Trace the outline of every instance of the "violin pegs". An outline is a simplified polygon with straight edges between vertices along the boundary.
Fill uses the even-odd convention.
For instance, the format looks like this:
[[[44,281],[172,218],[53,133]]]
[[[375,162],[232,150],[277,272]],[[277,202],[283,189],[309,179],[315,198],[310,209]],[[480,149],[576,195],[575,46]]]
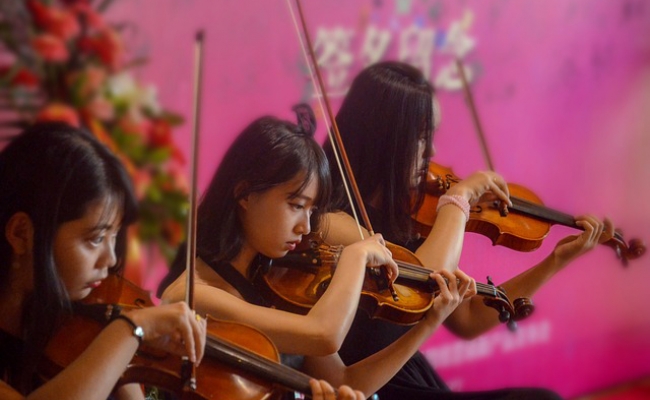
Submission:
[[[508,328],[511,332],[515,332],[517,329],[517,322],[513,320],[509,320],[507,324]]]
[[[511,320],[511,314],[503,307],[501,307],[501,309],[499,313],[499,321],[502,323],[510,322]]]

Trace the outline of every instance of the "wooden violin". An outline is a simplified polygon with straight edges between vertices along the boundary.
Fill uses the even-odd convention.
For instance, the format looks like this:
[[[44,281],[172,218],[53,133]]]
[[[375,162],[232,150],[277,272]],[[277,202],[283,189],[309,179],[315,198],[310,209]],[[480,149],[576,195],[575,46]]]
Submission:
[[[343,247],[328,245],[314,235],[304,238],[300,248],[279,259],[274,259],[267,268],[256,276],[256,282],[267,297],[272,299],[276,306],[289,311],[306,314],[327,289],[335,271],[339,255]],[[385,277],[380,268],[368,268],[362,289],[359,307],[367,312],[371,318],[377,318],[403,325],[411,325],[420,321],[431,306],[439,290],[437,282],[430,277],[431,271],[423,267],[416,255],[404,248],[390,243],[386,243],[399,269],[399,275],[394,285],[397,297],[390,291]],[[513,304],[501,287],[495,287],[490,280],[488,284],[477,283],[478,294],[484,297],[484,304],[499,311],[499,320],[514,329],[517,321],[529,316],[535,308],[529,298],[516,299]]]
[[[470,209],[470,217],[466,227],[466,231],[483,234],[492,240],[494,245],[501,245],[519,251],[531,251],[539,248],[549,232],[552,225],[557,224],[578,229],[584,229],[577,225],[574,217],[559,211],[546,207],[538,196],[528,189],[520,185],[509,183],[510,198],[514,206],[508,208],[510,212],[506,216],[501,212],[503,208],[499,201],[478,203]],[[412,215],[416,231],[423,236],[428,235],[436,219],[436,211],[439,197],[444,194],[452,186],[461,180],[449,168],[430,162],[428,168],[424,199],[422,204],[416,213]],[[614,236],[604,244],[612,248],[624,266],[630,261],[643,255],[646,249],[645,245],[640,239],[632,239],[627,244],[621,232],[617,231]]]
[[[279,398],[288,390],[311,395],[309,376],[279,363],[279,355],[276,348],[266,335],[246,325],[218,320],[208,317],[208,334],[204,359],[196,369],[196,389],[187,391],[185,387],[185,372],[182,358],[144,345],[140,347],[115,387],[130,383],[137,383],[154,386],[173,393],[184,399],[212,399],[219,398],[258,399]],[[79,356],[101,331],[116,308],[129,309],[154,306],[147,292],[133,284],[115,275],[111,275],[75,308],[76,312],[57,332],[47,346],[44,359],[39,370],[42,377],[49,379],[62,370]]]

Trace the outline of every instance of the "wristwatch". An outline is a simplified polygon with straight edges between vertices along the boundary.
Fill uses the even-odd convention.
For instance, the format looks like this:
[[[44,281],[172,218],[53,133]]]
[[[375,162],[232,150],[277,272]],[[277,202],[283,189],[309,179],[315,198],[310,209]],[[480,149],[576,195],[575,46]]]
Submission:
[[[131,319],[124,315],[117,315],[113,320],[121,319],[128,323],[132,328],[133,329],[132,333],[134,337],[136,337],[139,343],[140,344],[141,344],[144,338],[144,332],[143,328],[135,324]]]

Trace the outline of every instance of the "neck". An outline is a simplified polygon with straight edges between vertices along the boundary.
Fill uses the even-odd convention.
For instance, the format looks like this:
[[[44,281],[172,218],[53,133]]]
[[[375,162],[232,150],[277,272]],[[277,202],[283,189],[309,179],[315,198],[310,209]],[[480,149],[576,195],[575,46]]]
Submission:
[[[23,308],[27,295],[23,290],[18,290],[20,287],[17,280],[12,273],[9,280],[0,294],[0,315],[2,315],[2,319],[0,319],[0,328],[6,332],[15,336],[20,336],[22,321]]]
[[[251,248],[246,244],[244,244],[240,252],[231,262],[234,268],[240,272],[243,276],[248,277],[248,271],[254,259],[258,254],[258,252]]]

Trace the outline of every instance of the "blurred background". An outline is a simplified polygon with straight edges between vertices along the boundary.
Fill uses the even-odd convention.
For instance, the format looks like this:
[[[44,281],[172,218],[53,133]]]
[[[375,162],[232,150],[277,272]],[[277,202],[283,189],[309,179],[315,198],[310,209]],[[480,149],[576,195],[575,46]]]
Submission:
[[[548,206],[575,216],[586,213],[609,217],[627,238],[650,239],[650,2],[644,0],[559,0],[533,1],[491,0],[303,0],[305,16],[334,109],[339,103],[357,72],[369,63],[390,59],[404,60],[420,68],[435,85],[442,110],[442,123],[435,136],[436,162],[451,168],[460,177],[488,168],[463,93],[454,57],[463,61],[494,167],[509,181],[529,188]],[[318,139],[324,141],[325,131],[289,7],[284,0],[218,0],[41,1],[3,0],[0,6],[0,137],[9,138],[34,119],[62,119],[87,127],[119,153],[132,172],[145,217],[132,234],[127,276],[146,288],[154,290],[184,233],[191,126],[194,36],[201,29],[206,35],[200,123],[199,190],[204,189],[230,142],[252,119],[269,114],[293,120],[291,105],[310,101],[319,115]],[[461,341],[442,329],[421,349],[454,390],[475,390],[514,386],[543,386],[572,399],[650,378],[650,313],[646,308],[650,267],[650,255],[631,261],[626,268],[609,247],[601,246],[562,271],[533,298],[537,311],[512,333],[503,325],[473,341]],[[482,283],[489,274],[497,285],[542,260],[560,239],[576,231],[555,225],[539,249],[526,254],[494,245],[485,237],[468,232],[460,267]],[[650,398],[647,391],[633,396],[616,398]]]

